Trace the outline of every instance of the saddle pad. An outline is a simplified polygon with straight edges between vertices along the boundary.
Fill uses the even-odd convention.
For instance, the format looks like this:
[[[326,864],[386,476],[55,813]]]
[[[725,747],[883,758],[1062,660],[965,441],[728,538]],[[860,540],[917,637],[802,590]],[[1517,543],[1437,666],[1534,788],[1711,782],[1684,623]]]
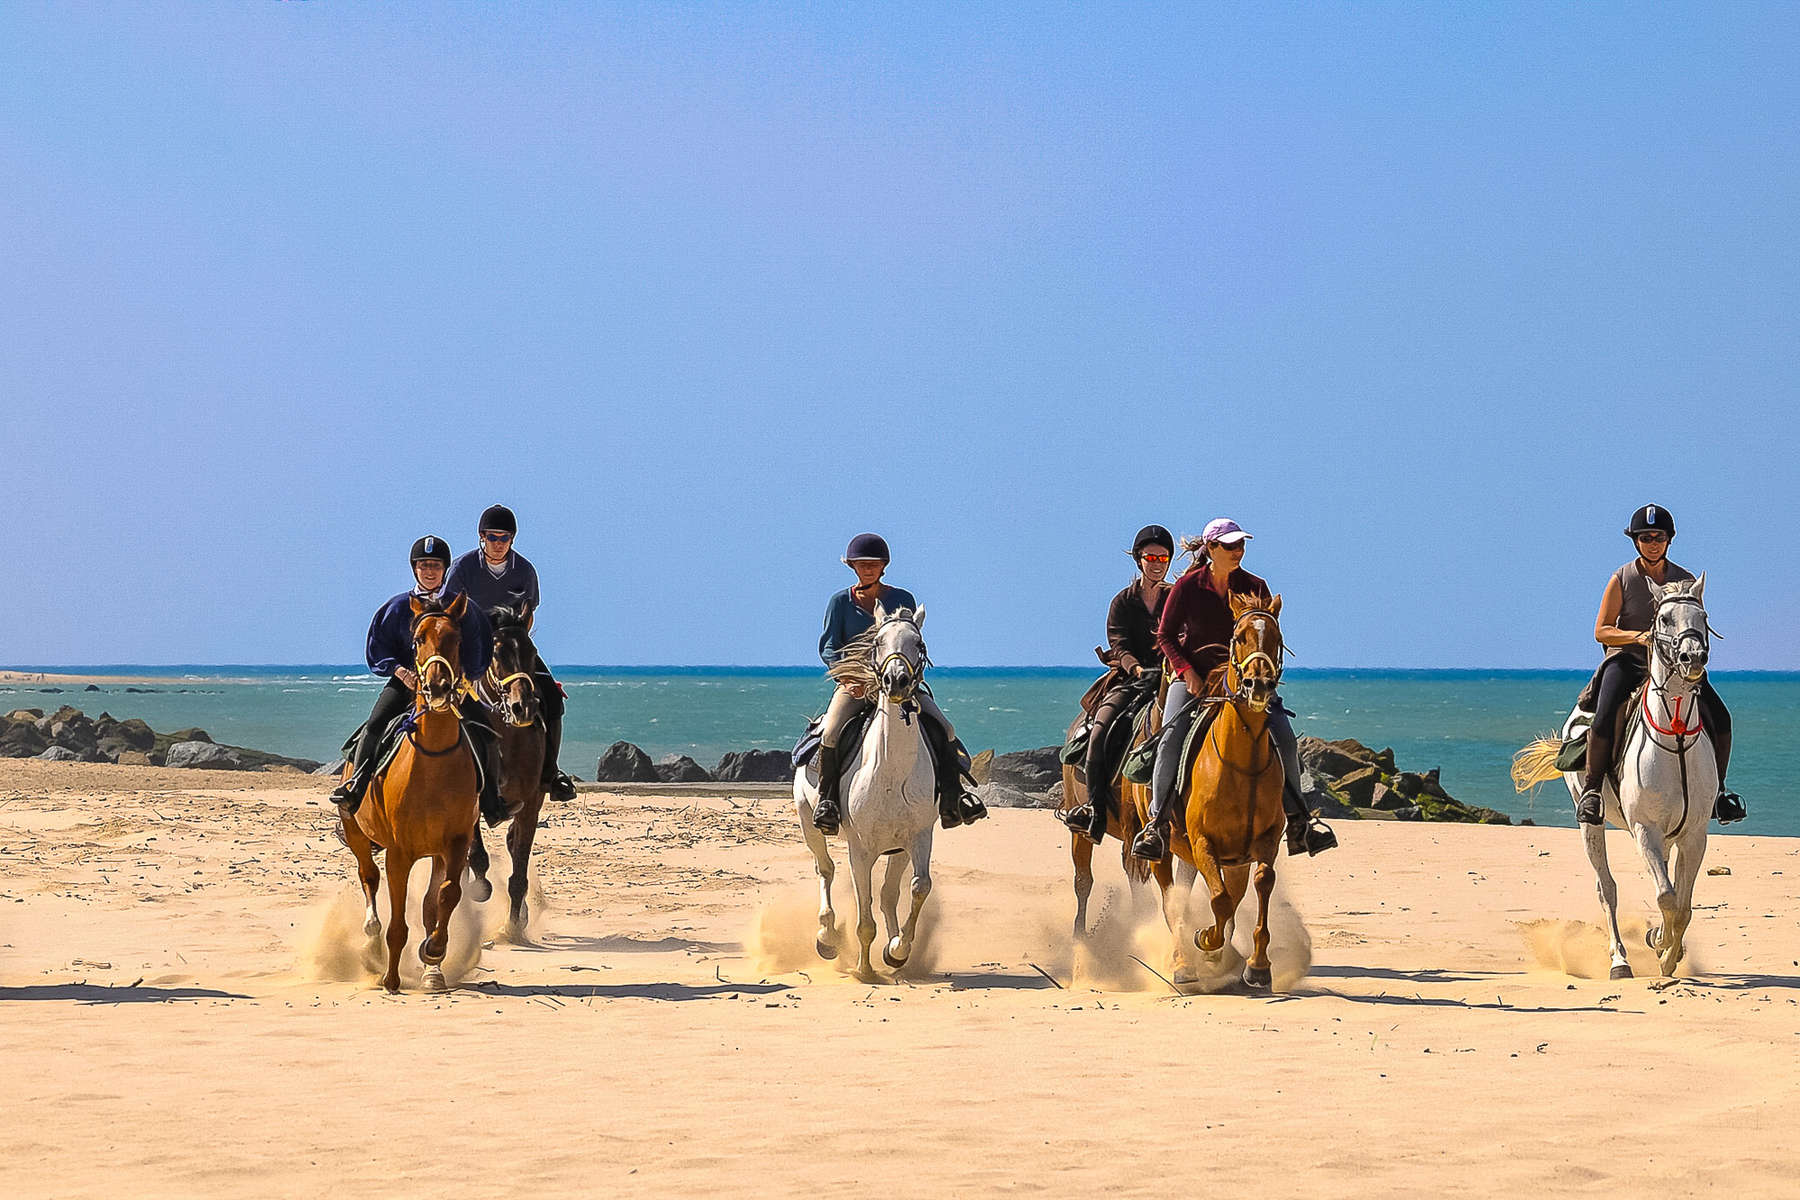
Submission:
[[[822,743],[823,713],[811,720],[792,751],[791,760],[796,771],[800,770],[815,758]],[[864,729],[873,715],[874,709],[873,705],[865,705],[853,714],[846,722],[840,734],[839,746],[859,745]]]

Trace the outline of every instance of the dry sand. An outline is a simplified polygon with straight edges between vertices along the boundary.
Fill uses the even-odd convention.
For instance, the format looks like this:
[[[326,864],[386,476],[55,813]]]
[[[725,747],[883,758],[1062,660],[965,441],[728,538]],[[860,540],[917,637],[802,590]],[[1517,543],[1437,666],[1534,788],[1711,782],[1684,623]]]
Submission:
[[[1595,898],[1577,835],[1568,830],[1341,823],[1342,849],[1311,862],[1283,863],[1277,974],[1308,972],[1280,996],[1174,995],[1129,953],[1165,970],[1168,940],[1149,911],[1138,921],[1109,845],[1094,905],[1107,913],[1090,962],[1072,955],[1066,837],[1046,812],[1006,811],[977,827],[940,835],[931,922],[908,981],[868,986],[810,954],[814,883],[785,803],[771,796],[625,797],[586,791],[542,831],[530,945],[495,944],[505,886],[460,925],[453,960],[464,980],[451,994],[386,996],[371,984],[349,856],[332,834],[322,780],[11,761],[0,763],[0,1112],[0,1160],[10,1195],[704,1194],[714,1196],[989,1193],[1331,1195],[1792,1193],[1800,1154],[1789,1138],[1800,1080],[1800,841],[1716,836],[1707,861],[1732,873],[1702,878],[1687,979],[1606,982]],[[1630,845],[1612,835],[1626,910],[1648,913],[1647,884]]]

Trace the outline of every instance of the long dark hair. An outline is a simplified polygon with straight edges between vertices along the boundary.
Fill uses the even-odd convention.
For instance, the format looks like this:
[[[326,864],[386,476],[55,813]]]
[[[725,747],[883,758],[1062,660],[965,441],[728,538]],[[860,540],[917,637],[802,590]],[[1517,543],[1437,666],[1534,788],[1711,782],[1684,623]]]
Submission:
[[[1183,570],[1182,574],[1207,567],[1210,562],[1210,555],[1207,549],[1207,543],[1200,536],[1185,536],[1180,539],[1180,550],[1190,556],[1190,565]]]

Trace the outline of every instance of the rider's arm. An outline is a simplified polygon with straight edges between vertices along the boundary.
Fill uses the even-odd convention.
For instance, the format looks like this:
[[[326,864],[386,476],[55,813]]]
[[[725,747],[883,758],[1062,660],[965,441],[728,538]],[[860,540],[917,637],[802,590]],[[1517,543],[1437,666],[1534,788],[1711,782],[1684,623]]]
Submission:
[[[1618,628],[1615,623],[1622,609],[1623,591],[1618,575],[1609,578],[1595,622],[1595,638],[1601,644],[1610,648],[1648,643],[1649,632],[1636,632]]]
[[[371,622],[367,635],[365,656],[367,665],[372,673],[379,676],[392,676],[400,663],[384,624],[384,619],[388,614],[388,606],[384,605],[375,615]]]
[[[819,646],[820,657],[827,667],[835,665],[845,640],[842,617],[844,604],[849,603],[847,593],[836,593],[829,602],[825,614]]]
[[[491,660],[493,638],[489,621],[479,606],[471,601],[467,603],[460,628],[462,668],[465,679],[476,680],[485,673]]]
[[[1119,668],[1132,675],[1137,674],[1141,665],[1129,648],[1129,638],[1130,632],[1127,602],[1138,603],[1136,596],[1128,592],[1115,596],[1109,607],[1107,618],[1107,641]]]

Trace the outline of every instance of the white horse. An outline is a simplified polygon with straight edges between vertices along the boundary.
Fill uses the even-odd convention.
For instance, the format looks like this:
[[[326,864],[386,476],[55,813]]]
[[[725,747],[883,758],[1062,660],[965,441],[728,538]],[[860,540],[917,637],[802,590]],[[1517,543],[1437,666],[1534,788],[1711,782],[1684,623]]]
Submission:
[[[1646,936],[1664,975],[1671,975],[1683,957],[1685,935],[1692,916],[1693,889],[1702,865],[1719,775],[1712,743],[1702,728],[1698,707],[1709,654],[1708,622],[1703,604],[1704,574],[1696,581],[1649,587],[1657,606],[1650,643],[1648,681],[1633,697],[1614,772],[1606,777],[1602,791],[1607,819],[1631,831],[1648,868],[1663,923]],[[1608,923],[1612,979],[1631,978],[1618,924],[1616,885],[1608,864],[1604,825],[1582,825],[1582,833]],[[1564,743],[1590,724],[1594,715],[1577,707],[1565,723],[1561,738],[1538,739],[1515,759],[1514,778],[1520,789],[1557,777],[1554,762]],[[1579,772],[1562,775],[1572,797],[1579,797],[1584,780]]]
[[[912,698],[921,681],[926,655],[921,632],[925,609],[887,611],[877,603],[874,628],[849,644],[832,674],[839,682],[857,685],[877,705],[856,747],[845,747],[842,834],[847,846],[857,903],[860,952],[856,974],[867,981],[875,978],[870,952],[876,929],[873,913],[873,872],[877,858],[890,855],[880,900],[888,934],[882,957],[890,968],[900,969],[912,954],[920,914],[932,888],[930,865],[934,825],[938,817],[933,764]],[[794,793],[800,827],[813,856],[821,888],[816,948],[823,959],[838,956],[836,918],[830,893],[836,870],[825,835],[813,826],[813,806],[818,794],[817,757],[795,776]],[[911,860],[911,908],[903,925],[897,918],[904,865]]]

